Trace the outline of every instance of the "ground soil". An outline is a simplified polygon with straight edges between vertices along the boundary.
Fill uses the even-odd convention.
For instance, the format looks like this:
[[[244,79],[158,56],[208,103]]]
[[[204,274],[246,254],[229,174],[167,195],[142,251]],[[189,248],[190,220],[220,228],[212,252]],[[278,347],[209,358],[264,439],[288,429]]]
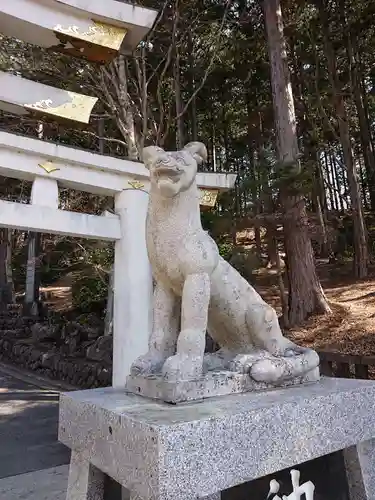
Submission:
[[[331,315],[311,317],[306,323],[299,327],[284,333],[290,338],[299,344],[321,350],[333,351],[348,354],[375,355],[375,267],[370,270],[370,275],[367,280],[357,281],[353,279],[351,262],[330,264],[321,259],[317,264],[317,270],[323,287],[331,306],[332,311]],[[272,269],[261,268],[254,271],[252,284],[268,303],[272,304],[281,315],[277,272]],[[49,308],[61,311],[66,311],[72,308],[71,282],[65,278],[44,290]],[[247,233],[242,235],[244,240],[249,240]],[[250,248],[254,245],[250,245],[243,247]]]
[[[317,270],[323,287],[332,308],[332,315],[310,317],[305,324],[286,333],[286,335],[298,343],[319,350],[333,351],[348,354],[375,355],[375,269],[372,269],[369,278],[365,280],[353,280],[350,263],[342,264],[329,264],[321,260],[317,265]],[[275,278],[269,272],[267,277],[261,273],[255,279],[255,286],[267,302],[272,303],[280,312],[280,302]]]

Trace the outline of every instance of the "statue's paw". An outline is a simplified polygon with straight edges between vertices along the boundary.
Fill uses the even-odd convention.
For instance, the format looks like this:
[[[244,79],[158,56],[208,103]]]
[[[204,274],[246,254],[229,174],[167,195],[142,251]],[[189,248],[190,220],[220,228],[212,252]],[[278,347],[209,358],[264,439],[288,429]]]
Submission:
[[[136,361],[132,364],[131,369],[131,375],[135,376],[138,375],[143,375],[161,372],[162,367],[166,357],[156,352],[150,352],[144,355],[143,355],[136,359]]]
[[[236,355],[235,357],[230,363],[229,367],[231,371],[238,373],[244,373],[242,374],[249,373],[249,372],[254,361],[253,359],[249,359],[249,356],[245,355],[246,354]]]
[[[287,365],[284,360],[275,358],[271,359],[266,359],[260,360],[254,363],[250,370],[250,374],[252,378],[256,381],[261,382],[272,383],[276,383],[284,379],[289,373]]]
[[[236,355],[231,361],[229,365],[229,369],[234,372],[245,374],[250,372],[252,366],[266,356],[270,356],[267,352],[262,350],[258,350],[253,352],[254,353],[240,354]]]
[[[165,362],[162,369],[162,373],[165,380],[174,382],[190,380],[198,378],[202,375],[203,358],[198,356],[193,357],[182,354],[176,354],[176,355],[169,357]]]
[[[283,355],[285,357],[293,358],[293,357],[301,355],[305,353],[306,351],[306,349],[304,349],[296,345],[295,346],[287,348],[284,352]]]

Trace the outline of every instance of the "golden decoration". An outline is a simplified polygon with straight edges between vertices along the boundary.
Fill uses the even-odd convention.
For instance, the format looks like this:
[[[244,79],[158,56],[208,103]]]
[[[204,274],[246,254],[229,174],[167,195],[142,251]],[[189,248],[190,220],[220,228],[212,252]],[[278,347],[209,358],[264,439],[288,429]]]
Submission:
[[[97,45],[106,47],[116,51],[120,49],[123,41],[127,33],[126,29],[101,23],[96,21],[91,21],[94,23],[85,31],[81,31],[83,30],[76,25],[65,27],[58,23],[53,29],[56,32]]]
[[[32,103],[23,105],[25,109],[38,111],[46,114],[87,124],[89,121],[92,110],[98,99],[90,96],[83,95],[68,91],[60,91],[65,93],[68,101],[60,105],[54,106],[53,99],[48,98]]]
[[[200,189],[200,205],[204,206],[213,207],[215,206],[217,200],[218,194],[218,190]]]
[[[47,163],[39,164],[37,165],[46,171],[45,172],[49,174],[53,172],[58,171],[61,169],[56,167],[55,166],[52,162],[45,162]]]
[[[45,110],[51,108],[53,103],[54,102],[50,99],[43,99],[45,100],[37,101],[35,104],[31,105],[26,105],[24,106],[29,106],[31,107]]]
[[[133,181],[129,181],[128,184],[130,186],[134,189],[140,189],[144,188],[144,184],[142,182],[135,180]]]

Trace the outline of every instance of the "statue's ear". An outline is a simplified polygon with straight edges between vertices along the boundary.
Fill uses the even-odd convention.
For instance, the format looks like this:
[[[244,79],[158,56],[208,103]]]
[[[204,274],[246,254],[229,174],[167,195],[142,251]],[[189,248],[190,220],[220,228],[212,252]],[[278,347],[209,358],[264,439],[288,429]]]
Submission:
[[[207,161],[207,159],[208,155],[206,146],[203,143],[199,142],[191,142],[186,145],[185,144],[184,150],[186,150],[190,152],[196,161],[198,165],[200,165],[205,162]]]
[[[161,147],[155,146],[149,146],[145,148],[144,148],[142,152],[142,160],[146,167],[149,168],[150,164],[157,154],[163,151]]]

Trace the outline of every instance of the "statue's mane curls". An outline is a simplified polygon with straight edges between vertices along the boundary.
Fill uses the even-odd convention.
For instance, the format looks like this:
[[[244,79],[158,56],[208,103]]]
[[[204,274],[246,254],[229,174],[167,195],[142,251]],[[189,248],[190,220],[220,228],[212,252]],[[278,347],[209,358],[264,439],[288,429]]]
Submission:
[[[199,142],[191,142],[186,145],[185,144],[184,150],[186,150],[190,152],[196,161],[198,165],[200,165],[205,162],[207,161],[207,159],[208,155],[206,146],[203,143]]]

